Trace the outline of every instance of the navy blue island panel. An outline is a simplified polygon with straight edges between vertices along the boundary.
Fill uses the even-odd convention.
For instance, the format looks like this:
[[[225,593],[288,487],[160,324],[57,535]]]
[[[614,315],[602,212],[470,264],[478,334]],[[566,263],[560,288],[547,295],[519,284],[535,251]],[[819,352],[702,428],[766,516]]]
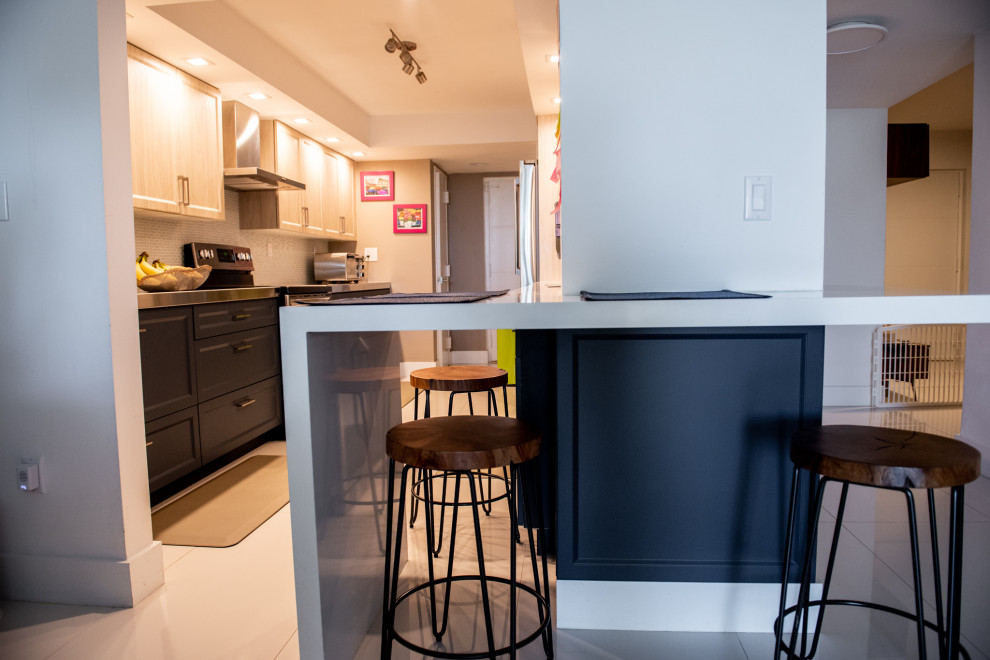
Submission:
[[[778,582],[782,568],[786,511],[793,468],[789,458],[789,438],[799,427],[821,424],[824,327],[809,327],[588,330],[519,333],[519,414],[543,425],[548,440],[545,460],[556,461],[556,546],[558,579],[678,582]],[[803,539],[808,521],[801,520],[798,537]]]

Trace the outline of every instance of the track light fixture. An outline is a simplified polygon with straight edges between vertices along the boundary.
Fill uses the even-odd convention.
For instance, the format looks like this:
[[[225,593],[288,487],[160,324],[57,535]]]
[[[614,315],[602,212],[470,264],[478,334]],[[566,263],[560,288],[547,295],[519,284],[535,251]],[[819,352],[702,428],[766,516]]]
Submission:
[[[390,29],[391,36],[386,42],[384,46],[386,52],[391,53],[398,51],[399,57],[403,64],[402,71],[410,76],[415,68],[417,72],[415,78],[421,85],[427,81],[427,77],[418,63],[412,55],[410,51],[416,50],[417,46],[415,42],[407,41],[402,41],[394,31]]]

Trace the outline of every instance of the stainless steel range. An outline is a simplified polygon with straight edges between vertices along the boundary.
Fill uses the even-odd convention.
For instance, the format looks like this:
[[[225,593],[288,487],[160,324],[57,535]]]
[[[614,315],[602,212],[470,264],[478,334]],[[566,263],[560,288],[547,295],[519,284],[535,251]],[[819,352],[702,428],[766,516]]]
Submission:
[[[254,286],[253,272],[254,268],[254,261],[249,247],[199,242],[184,244],[183,251],[184,265],[189,267],[212,266],[212,271],[200,289],[242,288]]]

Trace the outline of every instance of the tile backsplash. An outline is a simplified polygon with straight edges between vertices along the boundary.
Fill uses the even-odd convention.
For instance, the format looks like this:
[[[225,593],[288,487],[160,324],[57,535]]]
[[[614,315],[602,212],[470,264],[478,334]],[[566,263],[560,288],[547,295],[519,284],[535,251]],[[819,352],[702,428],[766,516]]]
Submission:
[[[255,264],[254,279],[256,285],[268,286],[313,283],[313,253],[328,251],[328,241],[255,230],[241,230],[239,224],[239,197],[236,191],[225,190],[225,218],[224,222],[175,219],[167,220],[135,217],[135,256],[146,250],[151,257],[175,265],[182,264],[182,245],[192,242],[222,243],[250,247]]]

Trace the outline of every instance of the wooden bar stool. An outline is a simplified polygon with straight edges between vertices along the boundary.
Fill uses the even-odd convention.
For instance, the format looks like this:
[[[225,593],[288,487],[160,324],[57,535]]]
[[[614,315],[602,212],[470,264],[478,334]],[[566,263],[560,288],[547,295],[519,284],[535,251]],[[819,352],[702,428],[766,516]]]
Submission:
[[[389,457],[388,499],[385,574],[383,602],[382,658],[390,658],[393,641],[426,656],[448,658],[494,658],[505,653],[514,659],[518,649],[541,637],[547,658],[553,657],[549,580],[546,554],[542,555],[542,570],[538,567],[537,548],[544,547],[542,502],[537,463],[541,442],[540,433],[534,426],[514,418],[487,416],[449,416],[416,420],[395,426],[386,433],[386,450]],[[452,534],[446,577],[434,578],[432,549],[427,542],[428,580],[399,595],[398,590],[404,510],[410,469],[444,470],[455,477],[453,519],[455,527],[460,495],[460,477],[466,477],[471,500],[478,566],[478,574],[456,575],[452,574],[455,538]],[[517,487],[509,494],[510,530],[507,540],[510,552],[510,574],[508,578],[488,575],[486,571],[479,515],[480,502],[473,471],[507,466],[513,473]],[[460,642],[451,635],[445,644],[444,637],[448,630],[452,585],[466,581],[479,583],[485,623],[485,649],[453,648]],[[414,596],[428,589],[432,632],[436,642],[432,648],[421,647],[395,630],[396,610],[404,603],[416,603]],[[534,586],[517,581],[515,537],[512,532],[516,527],[516,497],[521,488],[527,525]],[[507,642],[496,642],[489,584],[508,584],[509,633]],[[521,638],[517,628],[517,599],[520,594],[528,594],[534,601],[538,616],[537,629]],[[393,521],[396,462],[403,464],[397,516]],[[531,511],[536,506],[539,544],[534,541]],[[437,587],[444,587],[444,603],[438,617]],[[427,517],[428,537],[431,531],[431,517]]]
[[[970,657],[960,645],[964,485],[980,477],[981,453],[967,444],[948,438],[915,431],[865,426],[835,425],[803,429],[793,436],[790,454],[794,467],[786,535],[785,553],[778,618],[775,622],[775,659],[785,650],[788,658],[811,658],[816,652],[826,606],[841,605],[863,607],[901,616],[916,622],[920,659],[926,659],[925,627],[938,634],[940,658]],[[862,601],[829,599],[828,594],[848,490],[850,484],[902,491],[905,495],[909,522],[915,597],[915,613],[880,604]],[[807,471],[811,482],[818,478],[817,490],[811,503],[809,538],[802,567],[801,582],[797,603],[785,608],[788,566],[790,562],[799,477],[802,470]],[[811,567],[817,538],[817,529],[825,486],[830,480],[842,484],[839,507],[820,600],[810,600]],[[936,622],[925,621],[924,616],[916,514],[912,488],[927,490],[935,587]],[[942,590],[933,488],[951,488],[950,513],[947,608],[943,611]],[[810,650],[808,646],[809,608],[819,607]],[[784,617],[793,613],[794,618],[789,644],[783,644]],[[799,631],[801,635],[800,651],[796,647]]]
[[[430,395],[432,391],[449,392],[448,416],[452,415],[455,394],[467,394],[470,414],[474,414],[472,393],[487,392],[488,414],[498,415],[497,398],[494,390],[501,386],[503,395],[503,412],[506,417],[509,413],[507,393],[508,373],[502,369],[480,365],[453,365],[420,369],[410,372],[410,383],[414,388],[414,419],[418,419],[420,390],[425,391],[424,418],[431,417]],[[439,556],[443,542],[443,533],[447,503],[447,481],[444,473],[432,474],[424,469],[413,480],[414,497],[410,517],[410,527],[414,526],[418,518],[418,506],[420,499],[432,514],[434,504],[440,504],[440,519],[436,537],[433,542],[434,556]],[[501,497],[492,496],[491,483],[494,476],[489,472],[484,475],[478,474],[479,488],[484,483],[481,479],[487,479],[488,493],[481,496],[482,508],[486,515],[490,515],[492,503]],[[441,495],[439,500],[434,499],[432,485],[435,478],[441,480]],[[508,471],[503,469],[501,480],[505,483],[506,493],[511,488]]]

